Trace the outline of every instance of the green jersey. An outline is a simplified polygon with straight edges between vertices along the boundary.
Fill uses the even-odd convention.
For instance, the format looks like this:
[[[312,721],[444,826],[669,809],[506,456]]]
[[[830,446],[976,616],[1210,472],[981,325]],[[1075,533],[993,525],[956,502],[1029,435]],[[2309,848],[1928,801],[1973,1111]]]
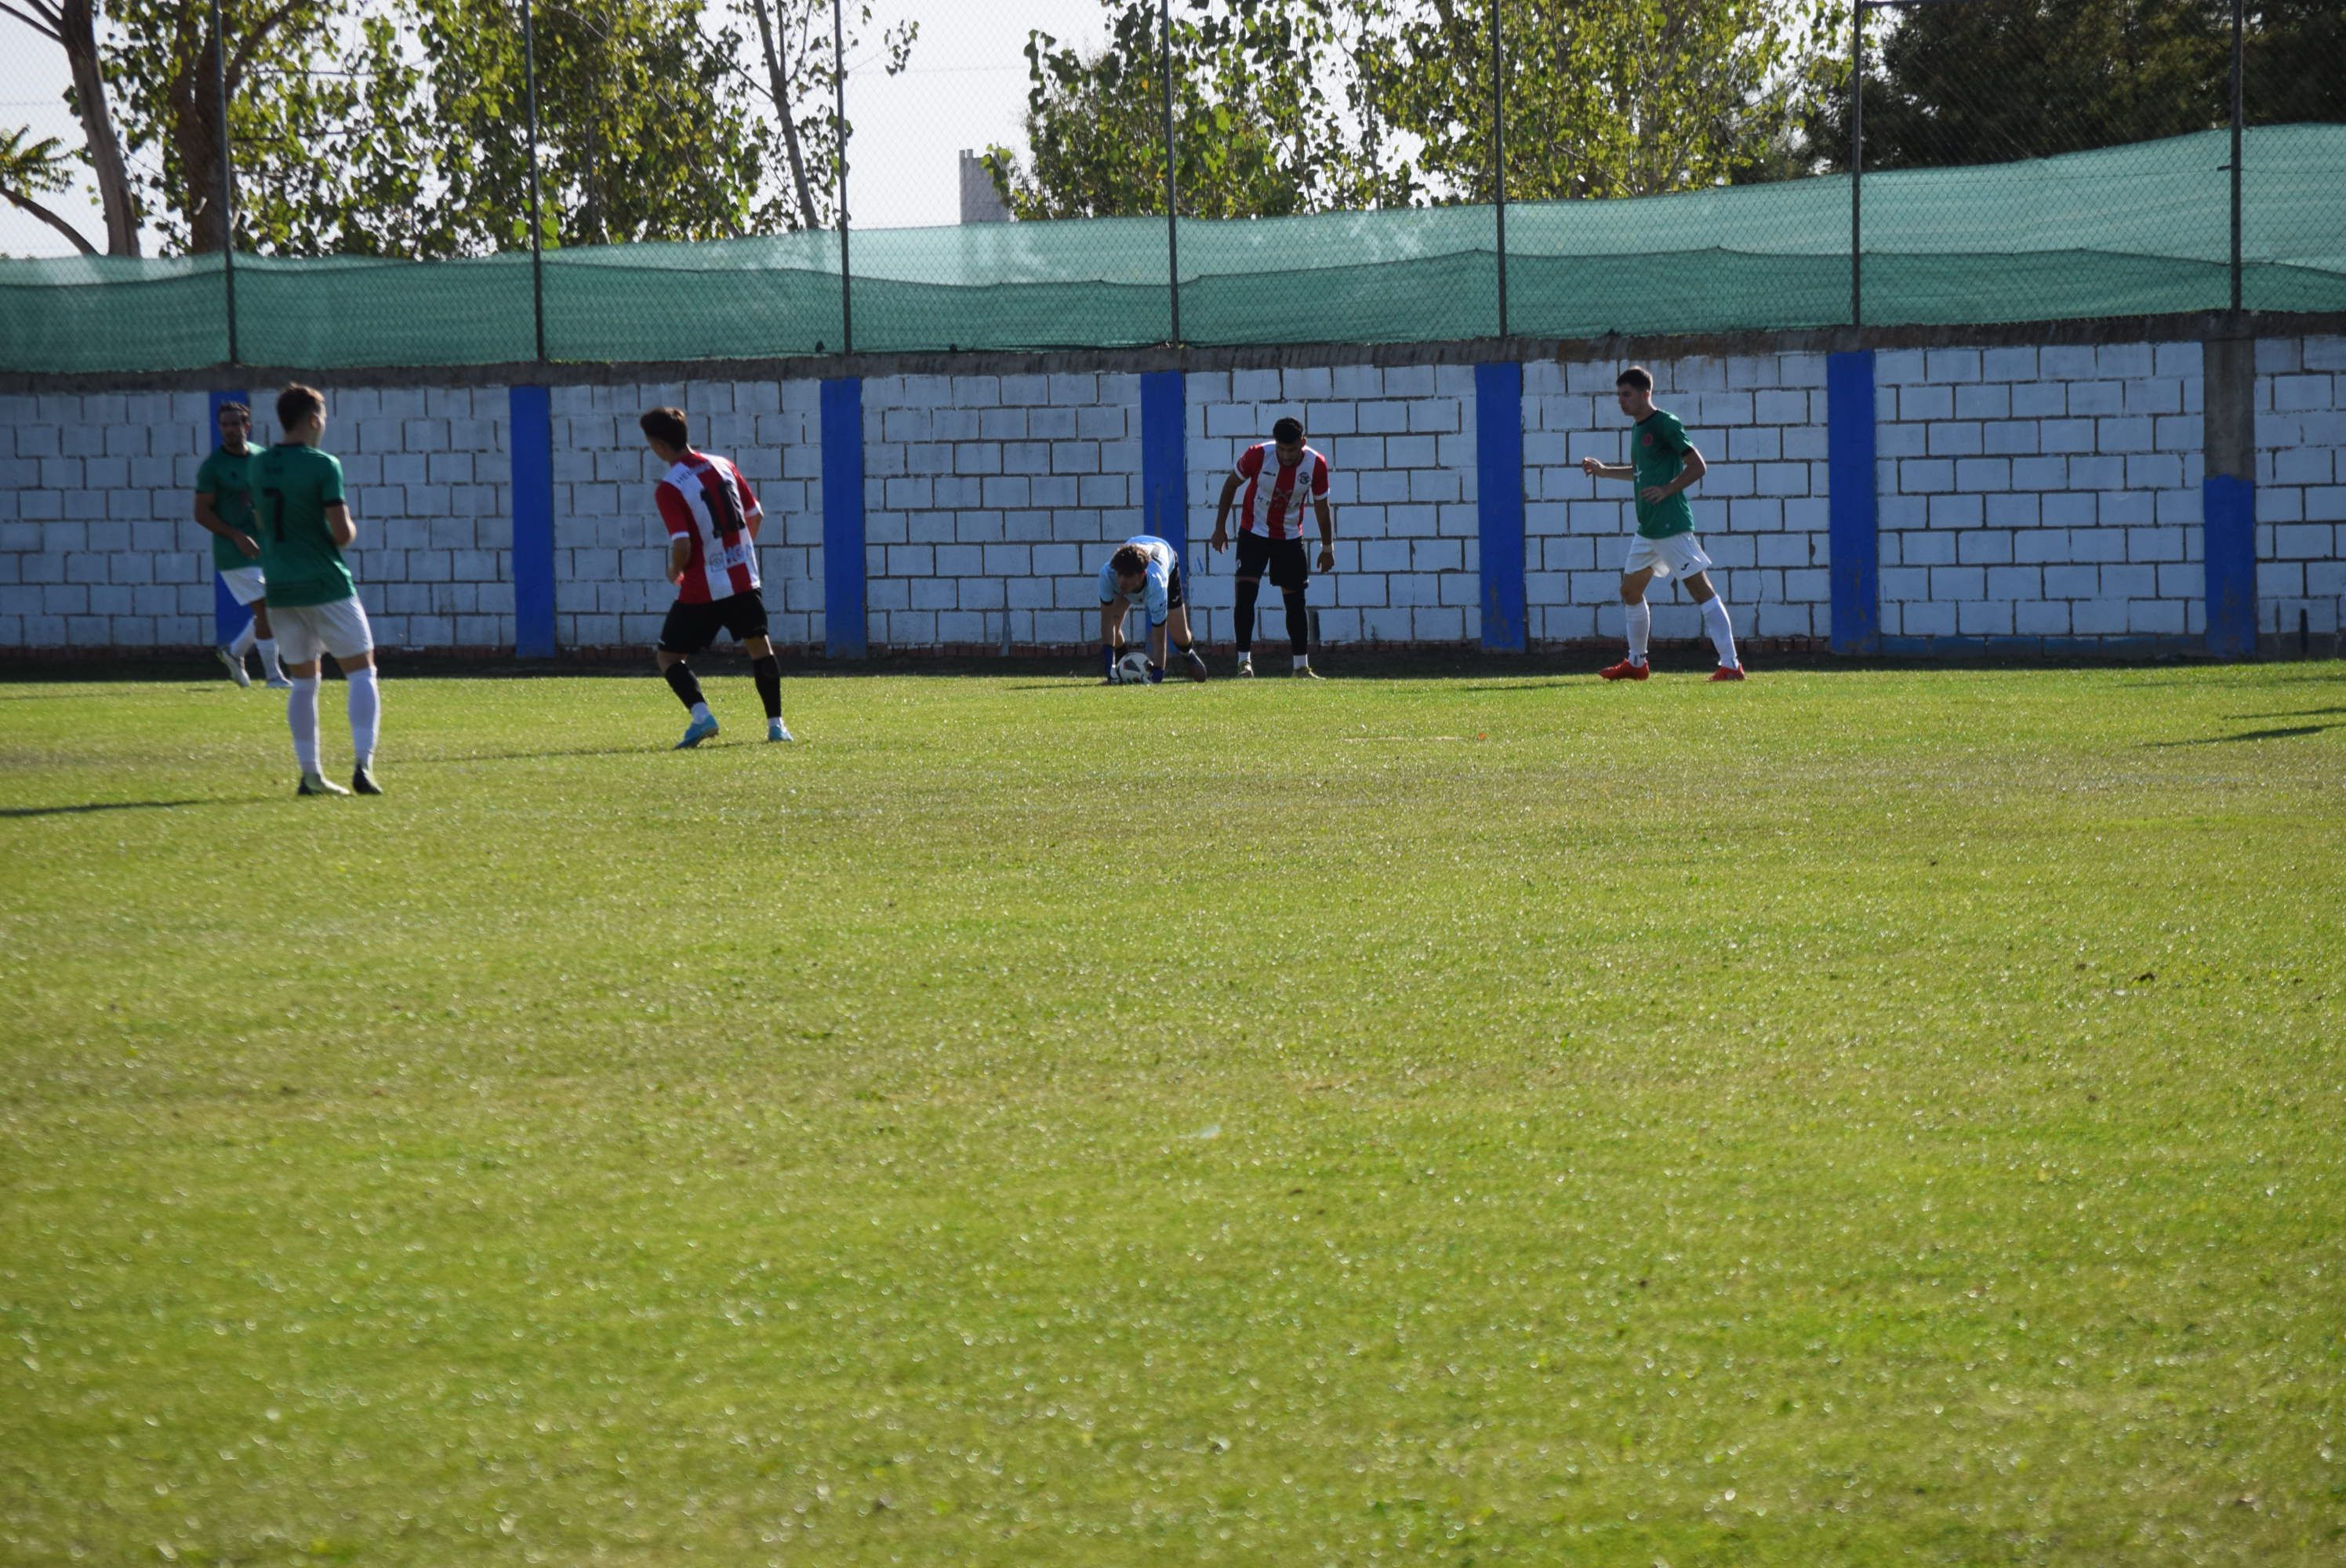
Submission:
[[[250,445],[243,453],[231,453],[222,446],[205,459],[199,470],[195,488],[199,495],[211,494],[217,517],[229,526],[249,535],[254,534],[254,508],[250,471],[259,456]],[[258,565],[227,538],[211,535],[212,561],[216,570],[224,572]]]
[[[1658,504],[1649,504],[1642,498],[1645,489],[1671,484],[1685,468],[1684,454],[1691,449],[1681,423],[1674,415],[1658,409],[1632,430],[1632,461],[1638,535],[1647,538],[1663,538],[1691,531],[1694,525],[1689,503],[1682,491]]]
[[[304,444],[280,443],[270,447],[253,463],[252,486],[257,494],[263,566],[270,606],[300,607],[332,603],[354,596],[354,581],[327,528],[326,507],[344,500],[343,475],[338,460]]]

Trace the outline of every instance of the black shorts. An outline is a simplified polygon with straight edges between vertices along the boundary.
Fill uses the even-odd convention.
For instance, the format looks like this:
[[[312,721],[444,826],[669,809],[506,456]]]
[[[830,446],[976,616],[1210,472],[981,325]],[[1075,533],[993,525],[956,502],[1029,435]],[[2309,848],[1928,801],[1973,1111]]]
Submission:
[[[1239,533],[1237,539],[1238,575],[1241,576],[1269,576],[1274,586],[1285,592],[1305,588],[1310,574],[1310,561],[1303,540],[1299,537],[1278,540],[1250,531]]]
[[[719,631],[729,632],[738,643],[768,636],[768,619],[760,591],[755,588],[711,602],[688,603],[680,600],[673,604],[665,619],[658,646],[659,651],[689,657],[709,647]]]

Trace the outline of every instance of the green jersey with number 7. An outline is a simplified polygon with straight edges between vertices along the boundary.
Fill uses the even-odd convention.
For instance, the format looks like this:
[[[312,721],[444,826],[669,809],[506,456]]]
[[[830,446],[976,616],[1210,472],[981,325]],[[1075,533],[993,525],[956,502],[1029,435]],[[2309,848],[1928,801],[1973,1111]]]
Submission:
[[[260,561],[269,586],[270,606],[301,607],[332,603],[354,596],[354,580],[330,534],[325,518],[329,504],[345,502],[342,470],[337,459],[306,445],[288,443],[270,446],[253,464],[252,485],[262,554]]]

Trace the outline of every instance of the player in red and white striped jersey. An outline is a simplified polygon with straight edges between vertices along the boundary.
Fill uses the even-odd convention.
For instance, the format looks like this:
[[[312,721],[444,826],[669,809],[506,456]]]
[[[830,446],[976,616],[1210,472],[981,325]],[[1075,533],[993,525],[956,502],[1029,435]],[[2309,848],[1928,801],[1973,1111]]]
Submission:
[[[768,721],[769,741],[793,739],[781,717],[779,664],[768,635],[768,620],[760,589],[755,545],[763,513],[749,482],[728,459],[691,449],[688,417],[680,409],[661,406],[644,412],[638,423],[651,449],[668,467],[654,495],[669,539],[668,575],[679,592],[664,622],[657,654],[658,666],[692,719],[678,748],[688,748],[717,734],[719,728],[688,660],[712,644],[720,630],[730,632],[752,661],[752,672]]]
[[[1317,565],[1322,573],[1334,569],[1334,528],[1328,500],[1330,466],[1325,455],[1306,444],[1301,422],[1290,417],[1275,422],[1271,442],[1254,444],[1242,453],[1219,498],[1211,546],[1217,553],[1229,547],[1228,522],[1234,497],[1245,486],[1238,552],[1234,626],[1240,677],[1252,677],[1251,642],[1259,586],[1266,569],[1283,597],[1295,674],[1310,677],[1307,592],[1310,568],[1302,538],[1306,501],[1315,512],[1321,543]]]

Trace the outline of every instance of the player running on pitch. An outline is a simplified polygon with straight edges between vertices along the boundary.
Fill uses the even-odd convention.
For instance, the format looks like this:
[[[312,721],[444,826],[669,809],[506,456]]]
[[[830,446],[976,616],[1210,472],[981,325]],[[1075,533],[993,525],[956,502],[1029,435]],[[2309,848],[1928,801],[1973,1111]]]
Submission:
[[[253,462],[251,484],[258,500],[261,561],[284,667],[291,680],[287,716],[301,778],[299,795],[382,794],[371,770],[379,733],[380,702],[371,627],[342,553],[356,537],[339,461],[319,449],[328,415],[320,392],[298,383],[286,386],[276,401],[280,439]],[[321,654],[332,654],[346,677],[347,710],[355,755],[352,789],[324,779],[319,762],[319,707]]]
[[[1164,679],[1168,636],[1192,681],[1204,681],[1209,675],[1204,662],[1192,645],[1179,555],[1167,540],[1144,534],[1131,537],[1117,548],[1098,574],[1103,675],[1113,683],[1121,651],[1123,627],[1130,606],[1141,606],[1148,621],[1148,680],[1153,684]]]
[[[282,672],[265,601],[264,574],[258,564],[261,545],[254,536],[255,516],[250,470],[258,454],[249,444],[251,425],[249,407],[240,402],[220,403],[217,415],[219,445],[199,467],[195,487],[194,518],[212,535],[212,565],[232,598],[251,611],[248,623],[231,642],[215,649],[239,687],[250,687],[245,655],[258,649],[268,687],[284,689],[290,685]]]
[[[781,716],[780,666],[769,636],[755,544],[762,520],[761,505],[746,479],[728,459],[691,449],[688,416],[678,407],[658,407],[641,414],[638,423],[653,453],[669,467],[655,488],[655,499],[668,536],[667,575],[679,591],[665,619],[656,654],[657,665],[691,719],[676,749],[692,748],[719,732],[688,659],[712,645],[719,630],[729,632],[748,656],[766,718],[768,742],[793,741]]]
[[[1229,547],[1228,518],[1240,485],[1245,489],[1238,548],[1234,626],[1239,677],[1254,677],[1250,652],[1257,597],[1265,570],[1283,596],[1295,676],[1318,678],[1309,663],[1308,561],[1302,536],[1305,496],[1311,496],[1321,540],[1317,568],[1324,573],[1334,569],[1334,527],[1328,500],[1330,466],[1324,454],[1307,445],[1301,422],[1289,416],[1274,423],[1271,442],[1257,443],[1241,454],[1219,497],[1210,547],[1219,553]]]
[[[1617,393],[1623,413],[1636,422],[1632,435],[1632,463],[1608,465],[1593,457],[1582,459],[1584,473],[1597,479],[1631,479],[1637,487],[1635,508],[1638,529],[1624,561],[1621,590],[1628,648],[1626,659],[1599,672],[1604,680],[1643,680],[1648,677],[1647,651],[1653,617],[1644,592],[1654,576],[1677,574],[1698,606],[1719,661],[1711,681],[1740,681],[1746,675],[1737,657],[1729,615],[1707,576],[1713,564],[1694,535],[1691,510],[1684,493],[1705,474],[1708,466],[1675,416],[1655,406],[1652,377],[1643,367],[1630,366],[1617,378]]]

